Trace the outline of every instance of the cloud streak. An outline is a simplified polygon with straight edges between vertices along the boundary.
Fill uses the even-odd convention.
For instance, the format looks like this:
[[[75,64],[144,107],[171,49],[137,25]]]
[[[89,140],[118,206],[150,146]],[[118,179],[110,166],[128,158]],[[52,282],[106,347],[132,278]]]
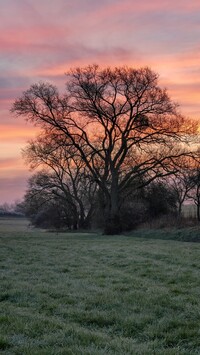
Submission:
[[[21,157],[21,148],[25,145],[25,141],[35,135],[36,129],[30,125],[26,124],[23,119],[16,119],[10,116],[10,108],[13,101],[33,83],[43,80],[55,83],[62,92],[65,86],[65,73],[72,67],[96,63],[104,66],[129,65],[134,67],[149,66],[160,74],[160,83],[169,89],[170,96],[181,104],[182,112],[189,116],[200,119],[200,47],[199,43],[200,29],[200,0],[174,2],[174,0],[145,0],[141,1],[131,0],[103,0],[99,2],[92,0],[76,0],[72,1],[60,0],[5,0],[1,5],[0,40],[0,173],[0,203],[12,198],[10,190],[4,179],[8,178],[12,175],[13,183],[12,194],[18,195],[17,189],[22,195],[26,173],[29,167],[25,167]],[[23,187],[18,188],[21,180]]]

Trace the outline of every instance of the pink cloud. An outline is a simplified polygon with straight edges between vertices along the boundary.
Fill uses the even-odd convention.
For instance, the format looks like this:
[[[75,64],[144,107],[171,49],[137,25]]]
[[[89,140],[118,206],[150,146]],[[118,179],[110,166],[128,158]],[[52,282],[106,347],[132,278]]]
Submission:
[[[21,201],[27,187],[27,176],[25,173],[21,172],[21,174],[16,177],[12,177],[12,178],[7,176],[3,178],[0,177],[0,204],[2,204],[6,202],[8,203],[12,203],[16,201]]]
[[[30,176],[30,174],[22,163],[22,160],[16,158],[16,159],[11,158],[9,159],[0,159],[0,204],[4,203],[5,202],[9,202],[9,203],[14,201],[17,199],[22,199],[23,196],[27,187],[27,181]]]
[[[66,81],[64,73],[74,66],[82,66],[95,63],[105,66],[127,65],[135,67],[149,66],[160,74],[160,84],[167,87],[173,100],[178,101],[181,105],[182,112],[196,118],[200,118],[200,78],[199,74],[200,68],[199,26],[200,20],[199,16],[200,4],[199,0],[175,2],[171,0],[145,0],[141,1],[131,0],[103,0],[99,2],[90,0],[74,1],[59,0],[55,1],[43,0],[5,0],[1,5],[0,40],[1,55],[0,94],[0,156],[2,160],[0,164],[1,176],[20,175],[16,188],[23,175],[29,168],[24,166],[21,157],[21,149],[27,140],[35,135],[36,129],[30,125],[26,124],[22,118],[14,118],[9,111],[14,100],[33,83],[41,80],[50,81],[64,91]],[[0,188],[2,191],[5,180],[0,180]],[[21,176],[20,171],[24,172]]]
[[[13,158],[14,157],[10,158],[6,158],[0,159],[0,168],[1,174],[0,172],[1,177],[3,175],[3,171],[7,171],[7,169],[12,170],[14,169],[12,168],[18,166],[18,169],[16,170],[20,171],[24,169],[24,164],[22,164],[22,160],[18,158]],[[19,168],[20,167],[20,170]]]

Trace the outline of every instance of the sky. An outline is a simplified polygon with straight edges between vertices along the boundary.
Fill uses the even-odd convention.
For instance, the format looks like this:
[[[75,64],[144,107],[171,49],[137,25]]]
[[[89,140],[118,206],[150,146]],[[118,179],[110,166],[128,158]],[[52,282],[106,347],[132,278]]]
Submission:
[[[61,92],[65,89],[65,74],[70,68],[97,63],[102,66],[115,66],[126,65],[137,68],[147,66],[159,74],[159,82],[161,87],[166,87],[172,100],[179,103],[181,112],[186,116],[200,120],[200,0],[141,0],[72,0],[0,0],[0,204],[6,202],[11,203],[22,200],[27,187],[27,181],[33,172],[26,166],[21,153],[27,142],[37,134],[36,128],[21,118],[16,118],[10,113],[10,109],[15,99],[20,97],[23,91],[27,90],[31,84],[41,81],[49,82],[58,86]]]

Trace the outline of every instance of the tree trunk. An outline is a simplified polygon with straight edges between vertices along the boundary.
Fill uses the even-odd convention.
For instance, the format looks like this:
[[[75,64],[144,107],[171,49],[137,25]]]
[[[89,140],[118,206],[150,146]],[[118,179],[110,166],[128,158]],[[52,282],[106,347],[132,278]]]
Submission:
[[[120,234],[122,230],[121,227],[119,209],[119,202],[118,181],[118,174],[114,172],[111,187],[110,199],[111,200],[107,201],[105,213],[105,221],[104,234],[110,235],[119,234]]]
[[[120,221],[119,214],[117,215],[112,215],[108,216],[105,221],[104,234],[109,235],[113,235],[120,234],[122,230]]]
[[[77,230],[78,229],[77,222],[78,221],[73,221],[73,225],[72,228],[73,230]]]
[[[200,221],[200,204],[198,200],[197,209],[197,219],[199,223]]]
[[[178,207],[178,218],[181,218],[182,212],[182,202],[179,202]]]
[[[200,221],[200,195],[199,191],[200,187],[198,184],[196,194],[197,199],[196,197],[197,205],[197,219],[199,223]]]
[[[86,218],[85,216],[84,225],[84,229],[88,229],[91,228],[91,223],[94,212],[95,207],[93,206],[91,206],[88,212]]]
[[[76,207],[77,206],[74,206],[73,211],[72,225],[72,229],[75,230],[79,229],[78,228],[78,217],[79,219],[78,214]]]

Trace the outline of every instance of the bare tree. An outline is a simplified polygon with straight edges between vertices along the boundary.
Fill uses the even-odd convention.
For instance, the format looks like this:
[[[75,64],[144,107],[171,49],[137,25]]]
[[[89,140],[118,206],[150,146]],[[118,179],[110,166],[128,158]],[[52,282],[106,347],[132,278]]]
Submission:
[[[47,179],[43,185],[43,189],[50,189],[51,193],[58,198],[65,199],[71,207],[74,218],[73,227],[74,229],[81,228],[88,228],[91,217],[94,211],[94,206],[95,196],[97,188],[97,184],[93,181],[88,173],[87,168],[81,159],[78,151],[70,144],[66,150],[66,140],[64,145],[61,137],[55,136],[52,134],[47,134],[43,136],[40,136],[36,139],[29,142],[29,143],[24,151],[24,156],[26,160],[31,166],[32,169],[41,167],[46,169],[46,175]]]
[[[41,171],[36,173],[29,179],[28,184],[28,188],[24,197],[24,199],[20,206],[22,210],[29,219],[34,226],[45,227],[54,227],[58,228],[65,227],[71,228],[77,222],[73,207],[65,197],[55,186],[54,177],[46,172],[45,171]]]
[[[25,92],[21,98],[16,100],[12,109],[17,115],[25,117],[42,128],[43,134],[50,133],[57,137],[62,137],[64,149],[68,150],[70,145],[77,151],[82,161],[87,168],[92,178],[98,185],[104,195],[105,203],[105,233],[112,234],[119,233],[121,229],[119,215],[120,199],[129,186],[138,180],[147,184],[159,176],[171,175],[178,158],[187,152],[181,152],[177,146],[189,140],[191,132],[195,132],[196,126],[186,120],[177,112],[177,105],[171,101],[165,89],[161,89],[158,85],[158,75],[148,68],[134,69],[125,67],[100,69],[97,65],[79,68],[69,71],[67,78],[66,91],[65,95],[59,95],[57,88],[51,84],[41,83],[33,85]]]
[[[200,169],[199,164],[196,164],[196,167],[194,167],[192,172],[190,175],[190,183],[192,186],[187,195],[188,197],[189,198],[193,200],[196,206],[196,212],[197,220],[200,221]]]
[[[166,182],[174,192],[176,198],[178,210],[178,215],[180,218],[182,211],[182,207],[184,203],[187,199],[191,199],[190,194],[191,191],[194,190],[195,184],[194,173],[195,165],[197,164],[198,158],[197,160],[197,156],[194,152],[194,154],[190,156],[184,156],[180,157],[178,164],[177,169],[173,175],[166,179]]]

